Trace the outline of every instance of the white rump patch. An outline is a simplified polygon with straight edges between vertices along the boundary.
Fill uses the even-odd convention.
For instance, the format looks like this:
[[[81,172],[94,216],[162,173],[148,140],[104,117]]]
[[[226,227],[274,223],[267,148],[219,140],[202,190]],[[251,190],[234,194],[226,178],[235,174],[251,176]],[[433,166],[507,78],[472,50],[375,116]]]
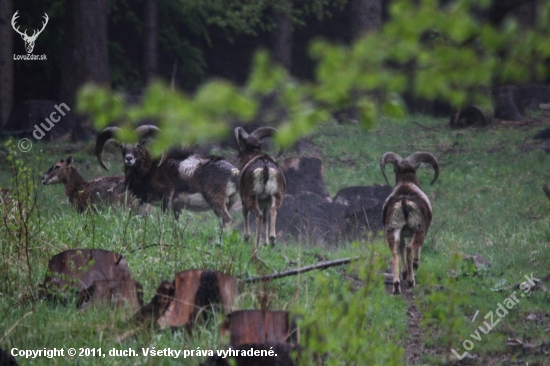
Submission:
[[[254,183],[253,190],[255,195],[262,196],[271,196],[278,192],[277,175],[277,170],[270,168],[268,170],[268,179],[264,186],[263,168],[259,168],[254,170],[253,174],[254,178]]]
[[[179,163],[178,169],[181,178],[186,179],[191,179],[191,178],[198,167],[208,160],[202,159],[196,156],[197,155],[193,155]]]

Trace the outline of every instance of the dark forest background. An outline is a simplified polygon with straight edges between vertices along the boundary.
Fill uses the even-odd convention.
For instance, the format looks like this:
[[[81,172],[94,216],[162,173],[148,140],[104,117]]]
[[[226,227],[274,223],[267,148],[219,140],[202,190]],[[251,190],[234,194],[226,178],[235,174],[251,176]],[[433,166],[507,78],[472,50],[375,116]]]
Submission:
[[[390,0],[280,0],[2,0],[0,4],[0,130],[4,135],[28,133],[56,103],[65,103],[73,110],[77,91],[86,81],[110,86],[131,96],[138,96],[151,81],[160,78],[187,92],[191,92],[206,79],[216,77],[228,79],[241,85],[247,79],[253,54],[260,49],[268,49],[275,60],[286,68],[298,79],[312,79],[314,72],[315,64],[308,55],[308,44],[319,36],[335,43],[349,44],[365,32],[378,30],[387,19]],[[538,0],[494,0],[492,5],[478,14],[481,19],[497,25],[509,16],[516,18],[522,26],[529,27],[537,17]],[[44,13],[50,18],[47,26],[37,39],[33,55],[47,55],[47,61],[13,61],[13,55],[26,55],[23,39],[12,29],[11,21],[15,11],[20,11],[17,23],[21,30],[28,29],[29,34],[40,28]],[[408,100],[409,109],[431,114],[448,114],[451,109],[436,100]],[[64,121],[67,126],[51,136],[55,137],[82,123],[78,118]],[[501,99],[510,99],[513,91],[507,86]],[[522,112],[512,110],[509,117],[518,118]],[[86,137],[82,130],[73,137]]]

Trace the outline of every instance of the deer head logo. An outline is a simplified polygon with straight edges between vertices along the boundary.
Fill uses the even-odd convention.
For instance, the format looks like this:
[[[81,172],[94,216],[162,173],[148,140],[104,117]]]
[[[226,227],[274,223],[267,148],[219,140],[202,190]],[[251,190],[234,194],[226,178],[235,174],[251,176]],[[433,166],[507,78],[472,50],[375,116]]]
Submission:
[[[21,35],[25,43],[25,47],[28,54],[32,53],[34,48],[35,42],[37,38],[45,28],[47,24],[49,19],[46,12],[44,16],[45,22],[43,22],[42,29],[39,31],[34,30],[32,35],[30,36],[26,34],[27,29],[23,32],[19,31],[19,25],[16,29],[16,20],[18,17],[18,11],[16,11],[12,18],[12,22],[11,23],[13,28],[17,33]]]

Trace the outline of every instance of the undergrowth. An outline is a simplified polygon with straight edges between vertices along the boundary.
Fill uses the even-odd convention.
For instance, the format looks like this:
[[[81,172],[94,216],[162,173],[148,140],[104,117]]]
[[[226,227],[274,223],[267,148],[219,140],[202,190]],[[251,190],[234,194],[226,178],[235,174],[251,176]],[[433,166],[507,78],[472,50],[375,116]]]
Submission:
[[[240,212],[233,211],[234,231],[223,231],[213,213],[197,214],[186,212],[177,221],[154,207],[148,214],[136,215],[126,209],[102,208],[79,215],[67,202],[62,185],[40,187],[40,176],[52,162],[43,160],[63,158],[68,146],[35,144],[36,153],[20,153],[11,141],[0,151],[0,185],[12,189],[13,202],[3,207],[0,235],[0,347],[6,350],[81,347],[122,350],[152,347],[178,349],[221,349],[230,341],[219,333],[222,314],[190,331],[181,330],[135,329],[126,310],[93,307],[84,311],[76,310],[76,303],[62,304],[42,301],[38,295],[50,257],[66,249],[91,248],[112,250],[126,256],[133,277],[143,285],[145,302],[149,302],[161,280],[171,280],[177,272],[187,269],[211,269],[228,273],[240,279],[316,263],[320,258],[327,259],[360,256],[360,260],[347,268],[334,268],[257,284],[240,284],[235,309],[258,309],[265,300],[269,309],[290,311],[299,317],[301,345],[300,365],[396,365],[405,363],[404,345],[408,330],[407,302],[403,297],[390,295],[385,289],[382,275],[391,257],[379,232],[372,242],[345,243],[337,246],[321,246],[295,241],[259,250],[266,267],[250,260],[251,245],[242,241]],[[423,315],[422,328],[426,364],[446,363],[452,355],[451,349],[459,350],[489,311],[494,311],[526,274],[546,275],[550,258],[550,205],[539,187],[550,178],[544,167],[550,158],[540,150],[524,148],[533,130],[499,126],[483,130],[449,130],[443,121],[416,116],[412,119],[426,128],[408,122],[382,121],[375,130],[365,131],[354,125],[325,124],[310,139],[324,161],[326,186],[333,197],[342,188],[354,185],[385,184],[379,166],[380,155],[390,150],[404,157],[422,149],[434,153],[441,165],[440,179],[430,187],[431,171],[422,167],[417,174],[432,202],[434,218],[424,246],[414,297],[418,308]],[[473,353],[481,365],[490,357],[541,363],[540,354],[519,355],[505,345],[508,337],[534,343],[548,342],[549,306],[546,294],[534,290],[503,318],[500,325],[474,343]],[[143,357],[107,357],[100,359],[91,357],[18,359],[19,365],[66,364],[186,364],[197,365],[204,360],[199,358],[178,359]],[[85,145],[73,152],[76,166],[87,179],[102,173]],[[478,253],[492,264],[486,268],[471,267],[461,257]],[[113,173],[117,174],[118,155],[111,154]],[[524,320],[531,312],[539,316],[533,321]]]

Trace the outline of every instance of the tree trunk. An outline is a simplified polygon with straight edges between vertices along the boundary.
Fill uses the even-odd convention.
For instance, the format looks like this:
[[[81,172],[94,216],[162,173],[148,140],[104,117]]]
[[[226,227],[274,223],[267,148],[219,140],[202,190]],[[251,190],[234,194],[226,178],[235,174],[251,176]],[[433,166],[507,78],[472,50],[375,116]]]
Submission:
[[[158,64],[158,9],[158,0],[146,0],[145,5],[145,19],[144,23],[145,27],[144,52],[144,68],[147,85],[157,76]]]
[[[72,0],[67,3],[67,9],[65,21],[65,34],[61,78],[60,84],[59,101],[67,104],[72,109],[74,109],[77,92],[86,82],[93,82],[98,84],[109,85],[110,81],[109,72],[108,45],[108,0]]]
[[[494,108],[495,112],[495,118],[502,120],[512,121],[516,121],[523,120],[524,118],[519,111],[517,107],[515,99],[513,93],[515,87],[510,85],[506,86],[502,86],[498,87],[493,90],[493,98],[495,106]]]
[[[290,14],[280,13],[276,15],[276,26],[273,32],[273,51],[275,60],[282,66],[286,68],[290,72],[292,64],[292,31],[292,20]]]
[[[382,0],[350,0],[351,14],[351,30],[353,40],[357,39],[367,32],[379,30],[382,24]]]
[[[0,131],[6,123],[11,113],[13,102],[13,77],[14,73],[13,64],[13,31],[11,27],[11,19],[13,12],[12,0],[2,0],[0,3]]]

